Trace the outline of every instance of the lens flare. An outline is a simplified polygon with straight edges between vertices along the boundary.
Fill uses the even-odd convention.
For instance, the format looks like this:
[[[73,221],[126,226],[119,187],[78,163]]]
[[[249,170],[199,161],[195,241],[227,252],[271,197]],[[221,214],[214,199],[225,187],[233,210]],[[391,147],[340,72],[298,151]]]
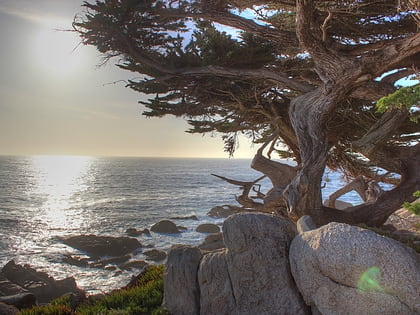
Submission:
[[[366,292],[375,291],[383,292],[383,289],[379,283],[380,283],[381,276],[381,272],[379,268],[374,266],[366,270],[361,276],[358,282],[358,290],[362,292]]]

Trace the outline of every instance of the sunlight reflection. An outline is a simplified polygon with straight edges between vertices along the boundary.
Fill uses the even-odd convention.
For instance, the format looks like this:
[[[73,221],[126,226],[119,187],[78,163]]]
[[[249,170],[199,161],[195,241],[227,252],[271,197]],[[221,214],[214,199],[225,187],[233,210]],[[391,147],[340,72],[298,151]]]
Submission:
[[[42,208],[44,212],[45,219],[52,228],[65,228],[70,225],[69,218],[69,214],[65,211],[70,208],[75,194],[82,192],[88,188],[86,181],[88,174],[89,167],[92,161],[92,157],[72,156],[38,156],[33,158],[33,166],[38,182],[38,193],[43,196],[44,200]],[[73,226],[75,217],[73,214],[71,223]]]
[[[380,284],[381,272],[379,268],[374,266],[366,270],[361,276],[358,283],[358,290],[362,292],[376,291],[380,292],[384,291]]]

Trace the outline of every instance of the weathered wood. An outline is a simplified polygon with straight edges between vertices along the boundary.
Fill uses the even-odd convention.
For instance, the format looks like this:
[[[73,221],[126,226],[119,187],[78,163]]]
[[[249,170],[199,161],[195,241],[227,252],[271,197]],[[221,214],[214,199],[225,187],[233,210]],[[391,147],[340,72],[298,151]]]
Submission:
[[[366,191],[368,188],[368,184],[364,181],[363,177],[359,176],[357,178],[336,191],[329,196],[327,201],[324,206],[335,208],[335,201],[341,196],[353,190],[357,192],[364,202],[367,200]]]
[[[233,185],[240,186],[242,190],[242,194],[238,196],[235,196],[235,198],[239,204],[241,204],[244,208],[249,209],[254,209],[258,211],[267,212],[263,204],[261,203],[255,202],[253,197],[249,196],[250,193],[255,184],[267,176],[264,175],[253,181],[249,182],[241,181],[236,180],[227,178],[216,174],[210,174],[221,179]],[[259,192],[259,197],[262,194]]]

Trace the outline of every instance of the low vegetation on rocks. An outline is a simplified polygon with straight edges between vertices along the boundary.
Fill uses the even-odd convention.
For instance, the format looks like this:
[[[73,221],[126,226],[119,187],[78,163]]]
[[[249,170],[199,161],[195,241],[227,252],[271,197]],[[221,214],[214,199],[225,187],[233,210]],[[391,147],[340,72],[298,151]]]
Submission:
[[[122,289],[114,291],[107,295],[98,297],[92,296],[82,303],[78,305],[71,305],[73,304],[69,296],[62,297],[45,306],[37,306],[30,309],[24,309],[18,315],[95,315],[99,314],[106,315],[116,315],[147,314],[160,315],[169,314],[166,310],[161,307],[163,296],[163,265],[151,266],[142,273],[135,282]]]

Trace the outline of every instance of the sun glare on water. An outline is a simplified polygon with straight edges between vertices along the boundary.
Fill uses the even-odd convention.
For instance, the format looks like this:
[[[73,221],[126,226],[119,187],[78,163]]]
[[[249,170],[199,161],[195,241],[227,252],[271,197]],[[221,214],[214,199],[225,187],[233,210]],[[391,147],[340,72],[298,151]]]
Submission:
[[[94,158],[79,156],[38,156],[33,158],[33,166],[38,183],[38,193],[44,197],[41,216],[43,220],[47,221],[51,228],[65,228],[78,223],[74,221],[74,215],[67,212],[71,206],[71,202],[75,200],[74,194],[82,192],[88,188],[86,181],[88,176],[89,167]],[[72,222],[68,222],[70,217]]]

